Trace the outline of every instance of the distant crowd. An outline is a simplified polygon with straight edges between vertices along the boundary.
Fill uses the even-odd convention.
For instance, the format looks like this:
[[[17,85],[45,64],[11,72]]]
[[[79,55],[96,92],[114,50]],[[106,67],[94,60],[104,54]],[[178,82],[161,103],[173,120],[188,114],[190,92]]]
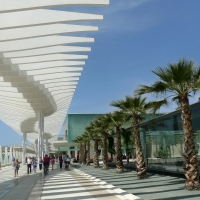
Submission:
[[[50,166],[53,171],[55,163],[55,162],[59,162],[59,166],[61,170],[63,167],[63,162],[64,164],[64,169],[70,169],[70,164],[71,158],[67,155],[63,156],[60,156],[57,158],[53,156],[51,157],[47,155],[46,155],[42,158],[41,156],[38,160],[36,157],[26,157],[27,173],[27,174],[36,173],[38,167],[40,171],[45,168],[49,170],[49,168]],[[17,158],[16,160],[13,156],[12,161],[12,166],[14,170],[14,177],[18,177],[18,172],[20,168],[20,163]]]

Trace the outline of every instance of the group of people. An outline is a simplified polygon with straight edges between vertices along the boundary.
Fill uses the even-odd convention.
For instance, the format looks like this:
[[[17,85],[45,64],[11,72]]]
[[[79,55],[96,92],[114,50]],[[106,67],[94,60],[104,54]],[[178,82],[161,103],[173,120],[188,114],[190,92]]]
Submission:
[[[36,158],[32,157],[33,158],[29,157],[26,159],[27,169],[27,174],[29,174],[30,173],[31,174],[32,167],[33,168],[33,172],[36,173],[37,165],[37,163]]]
[[[54,157],[49,157],[48,155],[44,155],[46,156],[42,159],[42,157],[40,157],[38,162],[39,166],[39,170],[42,170],[43,166],[48,165],[48,168],[51,164],[52,170],[54,169],[55,159]],[[27,160],[27,172],[28,174],[31,173],[31,168],[33,165],[33,171],[36,172],[37,166],[37,164],[36,159],[29,157]]]
[[[27,170],[27,174],[31,174],[33,168],[33,172],[36,173],[37,165],[38,164],[39,164],[39,170],[41,170],[46,167],[49,168],[50,165],[53,171],[54,167],[55,161],[55,159],[54,157],[50,157],[47,155],[46,154],[42,160],[42,157],[39,158],[38,163],[35,157],[30,157],[26,158]],[[63,166],[63,161],[65,164],[65,170],[66,168],[70,169],[70,164],[71,158],[67,155],[63,156],[65,157],[60,156],[59,158],[59,162],[60,168],[61,170]],[[12,164],[14,171],[14,177],[18,177],[18,172],[20,167],[20,163],[17,158],[16,160],[13,156],[12,160]]]
[[[65,163],[65,167],[63,168],[68,169],[70,169],[70,164],[71,158],[67,155],[65,155],[62,159],[62,156],[59,157],[59,161],[60,167],[61,170],[63,166],[63,161]]]

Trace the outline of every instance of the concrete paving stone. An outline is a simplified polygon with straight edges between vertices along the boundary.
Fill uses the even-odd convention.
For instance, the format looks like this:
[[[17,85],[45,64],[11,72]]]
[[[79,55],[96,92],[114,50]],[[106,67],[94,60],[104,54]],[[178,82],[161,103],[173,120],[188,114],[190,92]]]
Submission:
[[[26,174],[26,167],[21,167],[19,178],[14,178],[12,168],[8,166],[7,170],[0,171],[0,175],[2,178],[0,184],[0,199],[7,200],[15,199],[16,200],[26,200],[24,199],[33,200],[45,199],[68,200],[121,200],[133,200],[137,199],[152,200],[154,199],[159,200],[200,200],[200,191],[190,191],[184,190],[184,185],[185,181],[184,178],[180,178],[171,176],[160,175],[155,173],[148,173],[148,178],[139,180],[135,171],[130,169],[121,174],[117,174],[114,168],[107,170],[102,170],[102,168],[95,169],[92,165],[88,166],[76,164],[73,163],[74,169],[67,171],[56,169],[50,171],[48,176],[44,177],[40,171],[35,174],[29,175]]]
[[[137,173],[133,170],[128,170],[121,174],[116,173],[114,168],[107,170],[102,170],[102,168],[97,169],[92,167],[93,166],[78,165],[77,168],[78,169],[86,173],[94,176],[102,181],[104,181],[135,195],[145,200],[157,199],[176,200],[182,199],[187,200],[192,200],[197,198],[200,199],[200,191],[190,191],[184,190],[184,186],[185,182],[184,178],[178,178],[180,177],[162,175],[154,173],[148,173],[148,178],[144,179],[137,179]],[[76,165],[74,166],[76,169]]]

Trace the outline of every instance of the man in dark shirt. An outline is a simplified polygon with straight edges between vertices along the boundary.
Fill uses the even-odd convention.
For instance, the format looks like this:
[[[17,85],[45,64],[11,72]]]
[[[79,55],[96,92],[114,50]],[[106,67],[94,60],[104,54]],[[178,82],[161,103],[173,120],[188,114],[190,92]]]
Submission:
[[[48,155],[44,155],[46,156],[43,158],[43,163],[44,169],[45,167],[48,168],[50,163],[50,159],[49,159]]]

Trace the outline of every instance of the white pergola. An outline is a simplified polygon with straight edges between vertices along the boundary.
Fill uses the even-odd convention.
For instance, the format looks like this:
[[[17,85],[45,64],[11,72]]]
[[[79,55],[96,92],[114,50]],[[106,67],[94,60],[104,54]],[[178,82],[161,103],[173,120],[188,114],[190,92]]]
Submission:
[[[76,37],[77,33],[98,31],[98,27],[94,26],[76,25],[72,24],[73,22],[98,21],[104,19],[101,15],[54,10],[49,8],[66,6],[105,6],[109,5],[109,0],[0,0],[0,90],[1,94],[0,103],[0,119],[13,129],[18,133],[23,136],[23,162],[25,161],[26,149],[26,139],[38,145],[38,157],[43,156],[44,143],[48,144],[48,139],[55,135],[58,135],[63,123],[69,107],[85,62],[89,58],[85,53],[91,51],[90,47],[81,46],[81,44],[89,44],[94,42],[94,38],[84,37]],[[75,32],[76,36],[72,36]],[[80,54],[84,51],[84,55]]]

